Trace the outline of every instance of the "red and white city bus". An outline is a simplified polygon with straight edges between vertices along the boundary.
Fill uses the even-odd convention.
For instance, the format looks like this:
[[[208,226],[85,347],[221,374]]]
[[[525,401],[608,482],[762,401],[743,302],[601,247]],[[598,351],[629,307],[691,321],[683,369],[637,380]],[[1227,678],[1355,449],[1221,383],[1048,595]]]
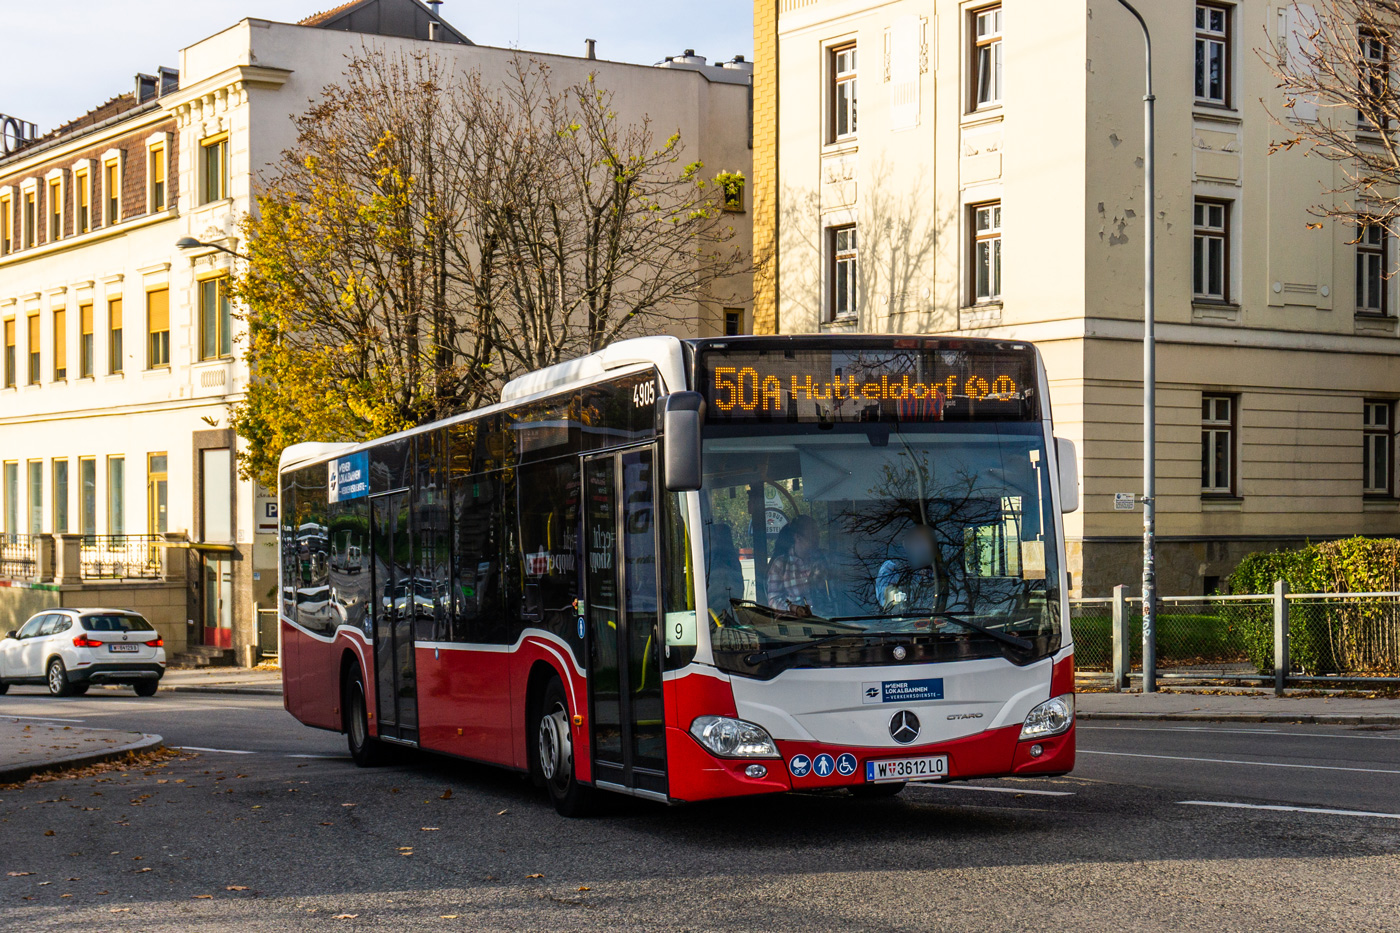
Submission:
[[[1043,363],[1028,343],[957,338],[785,336],[701,339],[638,338],[512,381],[498,405],[358,445],[301,444],[284,452],[281,469],[281,632],[286,709],[307,725],[345,732],[355,761],[370,765],[397,744],[525,771],[547,790],[561,814],[582,813],[598,788],[674,803],[761,793],[843,789],[860,796],[894,795],[908,782],[1068,773],[1075,756],[1073,676],[1061,513],[1078,507],[1074,445],[1054,438]]]

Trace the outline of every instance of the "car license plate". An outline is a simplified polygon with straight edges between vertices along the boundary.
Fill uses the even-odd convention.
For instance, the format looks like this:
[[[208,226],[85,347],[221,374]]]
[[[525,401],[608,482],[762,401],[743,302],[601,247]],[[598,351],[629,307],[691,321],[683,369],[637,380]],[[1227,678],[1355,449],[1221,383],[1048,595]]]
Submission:
[[[948,776],[948,756],[930,756],[926,757],[866,761],[866,782],[900,782],[934,780]]]
[[[109,644],[109,651],[114,653],[121,652],[136,652],[140,650],[140,646],[135,644]]]

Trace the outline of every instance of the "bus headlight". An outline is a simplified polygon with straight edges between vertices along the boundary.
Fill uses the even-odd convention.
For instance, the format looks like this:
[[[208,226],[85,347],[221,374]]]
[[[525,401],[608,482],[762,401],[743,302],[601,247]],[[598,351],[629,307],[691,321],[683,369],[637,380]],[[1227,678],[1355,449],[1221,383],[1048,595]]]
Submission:
[[[1029,713],[1024,722],[1020,735],[1021,740],[1050,737],[1064,733],[1070,728],[1074,720],[1074,694],[1065,694],[1051,699],[1040,704]]]
[[[720,757],[741,758],[779,758],[775,743],[765,729],[753,723],[725,716],[702,716],[695,719],[690,729],[691,735],[710,752]]]

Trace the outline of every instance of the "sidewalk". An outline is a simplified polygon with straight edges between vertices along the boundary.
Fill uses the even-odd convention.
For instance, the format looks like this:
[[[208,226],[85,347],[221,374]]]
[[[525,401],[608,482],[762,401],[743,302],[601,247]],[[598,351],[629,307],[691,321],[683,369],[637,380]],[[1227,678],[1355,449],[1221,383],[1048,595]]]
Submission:
[[[159,746],[163,738],[158,735],[67,726],[0,717],[0,784],[24,781],[35,773],[85,766],[124,756],[130,752],[144,752]]]
[[[1076,698],[1076,717],[1083,720],[1136,720],[1316,723],[1356,725],[1400,725],[1400,699],[1384,699],[1246,694],[1220,695],[1193,693],[1079,693]]]
[[[160,684],[160,692],[180,691],[237,694],[282,695],[281,670],[260,670],[231,667],[218,667],[189,670],[167,670]]]

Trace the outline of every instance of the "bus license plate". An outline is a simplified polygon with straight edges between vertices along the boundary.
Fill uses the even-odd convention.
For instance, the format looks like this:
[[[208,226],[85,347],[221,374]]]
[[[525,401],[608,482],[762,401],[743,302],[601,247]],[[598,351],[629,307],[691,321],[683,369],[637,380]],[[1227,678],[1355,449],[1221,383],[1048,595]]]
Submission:
[[[135,652],[139,651],[140,647],[139,645],[131,644],[109,644],[109,650],[114,653],[119,652]]]
[[[866,761],[866,782],[907,782],[939,779],[948,775],[948,756],[930,756],[926,757]]]

